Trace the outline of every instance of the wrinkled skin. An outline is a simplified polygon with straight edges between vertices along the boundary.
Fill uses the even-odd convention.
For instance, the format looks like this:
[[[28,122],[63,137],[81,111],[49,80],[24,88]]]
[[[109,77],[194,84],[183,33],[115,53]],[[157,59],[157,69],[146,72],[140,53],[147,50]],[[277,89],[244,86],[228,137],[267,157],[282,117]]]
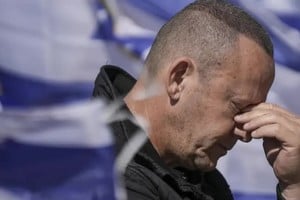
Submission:
[[[219,68],[209,73],[206,78],[197,71],[192,69],[182,75],[182,81],[174,81],[170,87],[172,91],[178,91],[174,96],[178,97],[176,103],[171,108],[171,112],[174,117],[164,123],[169,124],[174,130],[162,141],[167,141],[164,145],[165,151],[160,154],[163,156],[167,153],[167,158],[174,157],[175,164],[192,169],[199,169],[203,171],[213,170],[216,166],[218,159],[226,154],[234,145],[238,139],[245,141],[249,140],[248,134],[233,134],[237,129],[238,124],[234,121],[234,116],[244,108],[250,105],[256,105],[265,101],[269,89],[273,80],[273,60],[264,51],[261,47],[251,40],[243,36],[241,36],[236,47],[224,61]],[[193,63],[188,64],[193,66]],[[179,67],[179,64],[174,65]],[[170,77],[177,77],[175,75]]]
[[[257,43],[241,34],[236,46],[220,64],[217,69],[206,73],[201,73],[201,69],[206,67],[189,57],[184,56],[176,58],[161,70],[156,80],[162,86],[159,94],[140,101],[130,102],[130,96],[135,96],[136,92],[131,92],[126,101],[132,113],[139,113],[150,125],[148,131],[150,141],[166,164],[172,167],[179,166],[195,170],[208,171],[215,169],[219,158],[223,156],[233,147],[237,140],[248,142],[253,138],[263,138],[267,158],[273,168],[278,179],[282,194],[288,199],[299,199],[300,195],[300,121],[298,117],[276,106],[264,103],[274,78],[274,61]],[[142,84],[136,84],[134,91],[144,90]]]

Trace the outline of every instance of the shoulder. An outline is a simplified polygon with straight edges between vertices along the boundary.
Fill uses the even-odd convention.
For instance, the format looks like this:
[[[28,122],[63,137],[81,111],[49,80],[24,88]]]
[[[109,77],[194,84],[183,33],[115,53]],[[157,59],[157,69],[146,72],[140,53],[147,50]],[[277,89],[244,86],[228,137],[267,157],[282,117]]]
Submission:
[[[140,193],[150,198],[151,199],[158,199],[158,192],[157,187],[158,177],[151,171],[145,167],[141,165],[134,162],[133,162],[128,165],[128,166],[124,175],[126,188],[129,194],[128,195],[135,193]]]
[[[135,162],[131,162],[128,166],[124,175],[126,188],[128,197],[128,199],[139,199],[141,200],[146,199],[157,200],[155,199],[177,200],[181,199],[177,192],[173,190],[171,186],[170,186],[160,177],[155,173],[146,167],[140,164]]]
[[[131,184],[136,183],[138,184],[143,183],[148,183],[147,186],[155,185],[155,181],[154,180],[156,176],[152,171],[141,165],[134,162],[131,162],[128,166],[125,173],[125,181]]]
[[[215,199],[219,199],[223,197],[224,199],[233,199],[233,196],[229,185],[223,175],[217,170],[212,170],[214,171],[208,172],[205,175],[205,182],[210,186],[209,190],[213,197],[214,195]],[[225,196],[226,198],[224,198]]]

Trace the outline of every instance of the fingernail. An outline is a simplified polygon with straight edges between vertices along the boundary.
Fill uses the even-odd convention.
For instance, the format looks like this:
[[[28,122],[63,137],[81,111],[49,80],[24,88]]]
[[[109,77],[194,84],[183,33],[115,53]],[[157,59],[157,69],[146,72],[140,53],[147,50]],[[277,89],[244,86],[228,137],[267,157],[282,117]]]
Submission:
[[[242,118],[242,116],[241,115],[237,115],[233,118],[236,120],[241,120]]]

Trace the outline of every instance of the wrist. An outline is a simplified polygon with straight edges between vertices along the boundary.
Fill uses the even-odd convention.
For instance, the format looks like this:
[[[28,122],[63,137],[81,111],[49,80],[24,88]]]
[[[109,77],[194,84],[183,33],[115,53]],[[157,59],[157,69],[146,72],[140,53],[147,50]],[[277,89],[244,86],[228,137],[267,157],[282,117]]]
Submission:
[[[285,200],[299,200],[300,194],[300,183],[296,184],[287,184],[280,182],[279,181],[278,188],[279,186],[279,191],[281,194],[281,195],[284,199]]]

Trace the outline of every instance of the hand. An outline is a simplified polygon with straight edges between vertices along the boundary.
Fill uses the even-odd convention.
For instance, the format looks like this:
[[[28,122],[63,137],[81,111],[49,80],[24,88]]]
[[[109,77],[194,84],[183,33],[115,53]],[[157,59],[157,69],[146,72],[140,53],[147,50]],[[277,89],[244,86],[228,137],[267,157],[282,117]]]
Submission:
[[[263,138],[264,142],[263,144],[266,156],[270,164],[273,168],[275,174],[279,181],[279,185],[282,191],[282,195],[287,199],[300,199],[300,118],[281,108],[275,105],[266,103],[262,103],[251,108],[244,113],[236,116],[234,119],[238,124],[243,124],[242,130],[250,134],[252,138]]]

